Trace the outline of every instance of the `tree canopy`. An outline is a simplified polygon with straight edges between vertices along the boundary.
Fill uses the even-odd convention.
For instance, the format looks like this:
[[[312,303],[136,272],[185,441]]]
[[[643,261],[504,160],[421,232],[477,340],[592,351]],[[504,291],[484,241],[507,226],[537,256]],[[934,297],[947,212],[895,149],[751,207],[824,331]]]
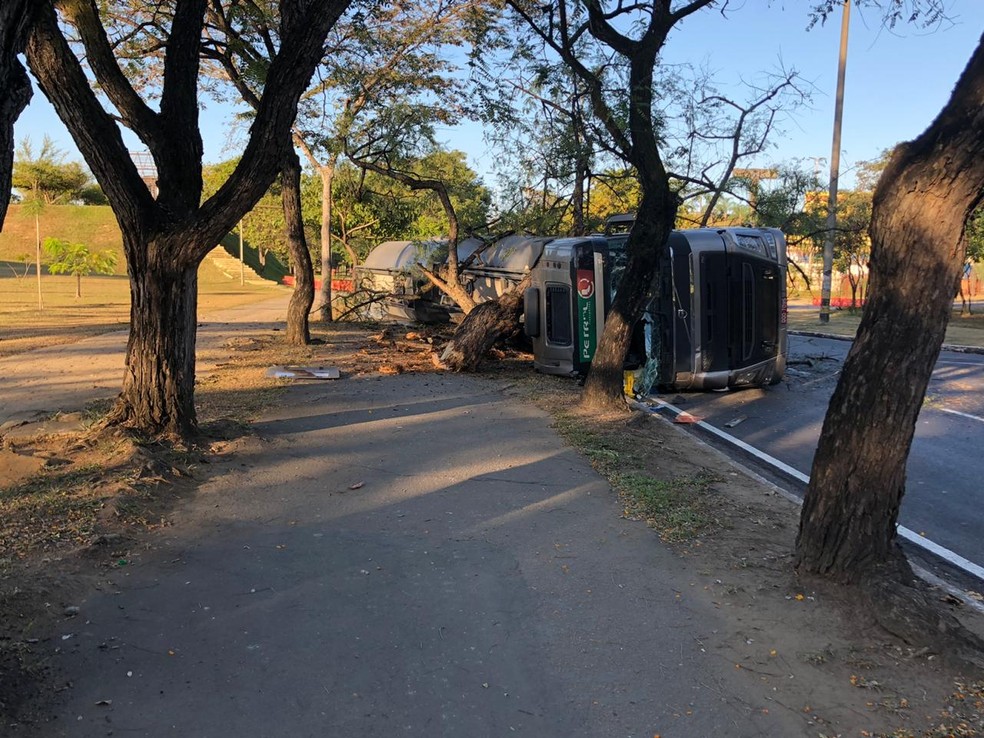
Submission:
[[[268,189],[290,150],[290,134],[300,97],[321,58],[327,33],[348,6],[349,0],[282,0],[278,5],[278,45],[263,78],[263,91],[243,154],[230,177],[203,202],[203,148],[200,130],[201,50],[205,38],[208,0],[180,0],[152,7],[140,2],[85,0],[63,4],[41,3],[27,34],[26,56],[35,78],[71,134],[104,191],[120,225],[131,282],[131,323],[123,388],[109,421],[133,426],[150,436],[194,437],[198,428],[194,404],[195,328],[197,321],[197,265]],[[121,126],[130,130],[148,149],[156,169],[155,193],[145,184],[124,143]],[[147,58],[160,58],[159,75],[147,74],[155,68],[138,62]]]
[[[56,146],[50,137],[45,134],[40,147],[35,147],[29,138],[25,138],[18,147],[12,169],[12,184],[26,197],[39,200],[46,205],[59,203],[78,202],[85,204],[104,204],[106,200],[98,186],[93,183],[92,178],[79,162],[65,162],[66,154]]]

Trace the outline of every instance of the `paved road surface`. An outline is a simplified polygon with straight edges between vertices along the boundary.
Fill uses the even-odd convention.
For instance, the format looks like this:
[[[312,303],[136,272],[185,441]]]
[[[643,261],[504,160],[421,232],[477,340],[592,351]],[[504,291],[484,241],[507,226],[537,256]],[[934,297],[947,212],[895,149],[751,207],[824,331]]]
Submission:
[[[984,567],[984,491],[980,483],[979,459],[984,445],[984,355],[942,352],[930,384],[927,401],[921,412],[907,468],[908,484],[901,510],[900,523],[977,564]],[[791,364],[786,381],[777,387],[736,392],[686,394],[683,407],[717,427],[808,475],[826,410],[850,343],[843,340],[790,336]],[[730,429],[724,425],[740,417],[745,419]]]
[[[293,387],[288,410],[257,425],[264,439],[241,449],[231,467],[177,512],[177,525],[112,575],[112,582],[83,604],[80,618],[63,623],[62,653],[53,663],[72,684],[45,736],[297,736],[602,737],[814,736],[797,710],[762,709],[774,691],[701,644],[727,625],[712,599],[689,586],[695,575],[643,525],[623,520],[607,484],[551,431],[543,413],[504,396],[485,380],[419,375]]]

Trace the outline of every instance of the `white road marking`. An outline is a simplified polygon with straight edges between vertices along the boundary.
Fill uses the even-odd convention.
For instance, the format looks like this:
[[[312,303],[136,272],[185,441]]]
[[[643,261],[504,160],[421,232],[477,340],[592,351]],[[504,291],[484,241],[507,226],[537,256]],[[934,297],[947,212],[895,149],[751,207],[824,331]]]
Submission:
[[[945,408],[938,408],[943,412],[974,420],[981,422],[984,422],[984,417],[982,417],[958,411]]]
[[[931,540],[899,524],[897,531],[899,535],[914,544],[936,555],[977,578],[984,580],[984,568],[955,553],[937,544]]]
[[[984,581],[984,568],[950,550],[903,526],[897,525],[897,531],[900,536],[915,545],[932,553],[965,572]],[[776,468],[807,485],[810,480],[809,476],[731,435],[701,420],[694,424],[727,442],[749,453],[763,462]],[[681,414],[682,410],[662,400],[650,397],[650,400],[676,414]],[[984,422],[984,418],[946,409],[943,411],[979,420]]]
[[[810,478],[798,470],[742,441],[735,437],[701,420],[695,424],[725,441],[740,448],[753,456],[793,477],[801,482],[808,483]],[[664,401],[655,398],[651,398],[660,405],[679,415],[682,410]]]

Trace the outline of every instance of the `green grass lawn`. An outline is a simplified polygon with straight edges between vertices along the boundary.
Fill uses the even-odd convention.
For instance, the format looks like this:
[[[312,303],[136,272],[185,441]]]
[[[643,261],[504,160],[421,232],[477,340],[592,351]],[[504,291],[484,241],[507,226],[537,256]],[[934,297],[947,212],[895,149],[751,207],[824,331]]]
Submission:
[[[41,239],[52,237],[75,243],[83,243],[92,251],[111,251],[117,258],[117,274],[125,274],[125,262],[122,249],[122,236],[109,206],[50,205],[44,208],[39,217]],[[22,261],[24,255],[30,262],[34,261],[36,236],[34,216],[26,213],[23,206],[12,204],[3,225],[3,230],[0,234],[0,261]],[[46,256],[42,253],[42,263],[46,262]]]

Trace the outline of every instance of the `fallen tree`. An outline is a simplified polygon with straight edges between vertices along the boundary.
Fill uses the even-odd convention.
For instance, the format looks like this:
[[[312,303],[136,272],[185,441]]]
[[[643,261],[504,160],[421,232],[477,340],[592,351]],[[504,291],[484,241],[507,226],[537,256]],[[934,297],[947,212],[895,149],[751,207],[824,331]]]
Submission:
[[[497,299],[481,303],[467,314],[440,355],[440,360],[442,364],[453,371],[476,371],[482,360],[496,343],[513,337],[519,333],[521,326],[520,319],[523,309],[523,296],[532,279],[528,274],[515,288],[506,292]]]

